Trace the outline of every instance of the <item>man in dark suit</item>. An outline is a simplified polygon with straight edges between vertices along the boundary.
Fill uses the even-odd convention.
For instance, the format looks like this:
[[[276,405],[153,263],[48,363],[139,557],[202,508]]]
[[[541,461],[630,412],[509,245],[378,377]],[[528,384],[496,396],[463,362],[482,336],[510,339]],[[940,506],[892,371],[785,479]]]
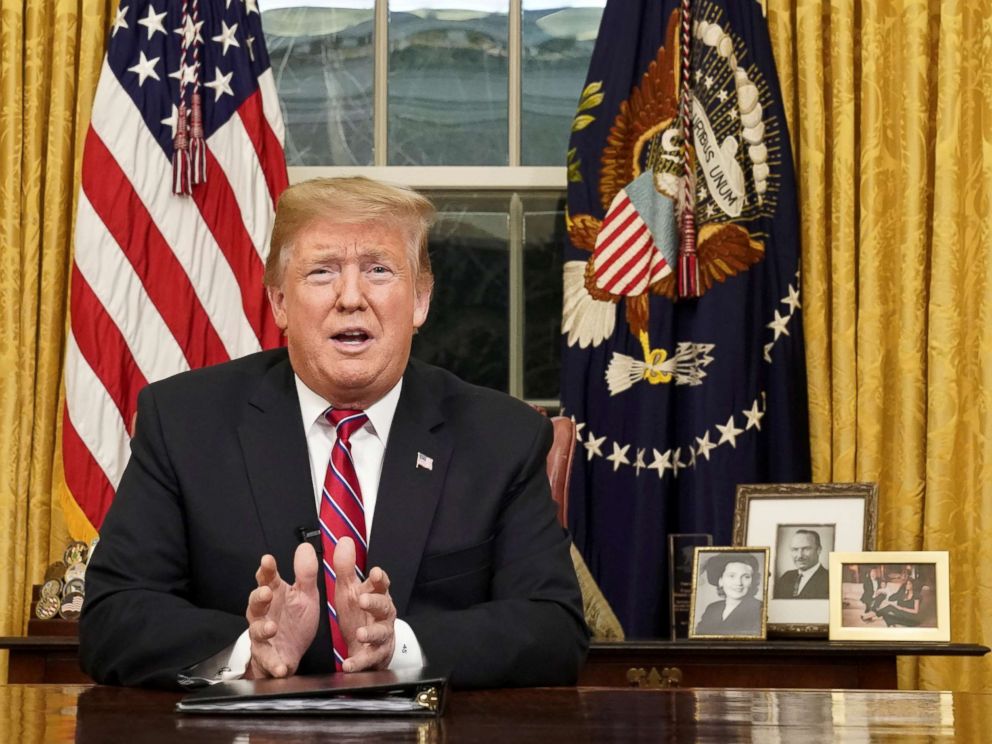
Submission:
[[[885,581],[881,577],[878,567],[872,567],[863,582],[863,592],[861,600],[865,607],[865,612],[873,612],[878,606],[886,597],[884,590]]]
[[[820,562],[822,547],[819,533],[810,529],[797,529],[790,542],[790,553],[796,568],[786,571],[778,577],[775,583],[773,596],[777,599],[828,599],[829,593],[828,571]]]
[[[566,532],[558,524],[544,468],[553,433],[546,419],[508,396],[467,384],[441,370],[409,359],[412,335],[426,319],[433,283],[425,240],[434,209],[415,192],[359,179],[324,179],[294,186],[279,201],[265,280],[276,319],[289,345],[155,383],[141,392],[131,456],[89,567],[80,636],[81,665],[100,683],[169,686],[223,678],[275,676],[335,670],[329,602],[347,649],[338,665],[344,672],[422,665],[448,670],[458,686],[546,685],[574,683],[589,641]],[[326,529],[323,516],[329,453],[342,443],[327,421],[331,410],[357,411],[368,419],[346,442],[367,524],[353,537],[367,543],[368,573],[356,571],[356,541]]]

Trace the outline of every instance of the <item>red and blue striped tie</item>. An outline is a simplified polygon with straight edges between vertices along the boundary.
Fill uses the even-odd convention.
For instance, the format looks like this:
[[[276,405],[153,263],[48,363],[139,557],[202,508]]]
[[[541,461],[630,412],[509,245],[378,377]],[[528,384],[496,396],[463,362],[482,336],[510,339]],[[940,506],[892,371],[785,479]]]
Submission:
[[[360,580],[365,578],[367,551],[365,512],[360,487],[351,454],[350,436],[368,421],[365,412],[345,409],[329,409],[325,414],[327,421],[335,428],[336,436],[324,482],[319,511],[319,518],[323,551],[323,570],[327,595],[327,602],[336,668],[339,672],[348,655],[347,646],[340,630],[334,605],[335,577],[332,561],[334,548],[341,537],[351,537],[355,543],[356,559],[356,571]]]

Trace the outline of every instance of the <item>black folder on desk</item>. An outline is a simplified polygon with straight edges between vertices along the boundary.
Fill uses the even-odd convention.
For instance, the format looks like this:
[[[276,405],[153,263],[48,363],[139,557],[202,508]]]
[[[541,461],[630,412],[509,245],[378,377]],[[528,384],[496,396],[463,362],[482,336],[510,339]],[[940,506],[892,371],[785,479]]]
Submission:
[[[447,681],[444,675],[433,673],[427,668],[395,672],[381,671],[295,676],[279,679],[236,680],[205,687],[183,698],[176,706],[177,712],[190,713],[258,715],[400,715],[441,716],[446,699]]]

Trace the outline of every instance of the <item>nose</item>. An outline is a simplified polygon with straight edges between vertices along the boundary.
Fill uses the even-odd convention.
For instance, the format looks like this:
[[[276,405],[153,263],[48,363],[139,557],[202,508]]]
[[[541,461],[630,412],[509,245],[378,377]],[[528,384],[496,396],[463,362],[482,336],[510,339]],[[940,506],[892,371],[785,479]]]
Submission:
[[[366,302],[361,273],[357,266],[346,266],[339,275],[336,284],[337,295],[335,305],[339,311],[348,312],[364,309]]]

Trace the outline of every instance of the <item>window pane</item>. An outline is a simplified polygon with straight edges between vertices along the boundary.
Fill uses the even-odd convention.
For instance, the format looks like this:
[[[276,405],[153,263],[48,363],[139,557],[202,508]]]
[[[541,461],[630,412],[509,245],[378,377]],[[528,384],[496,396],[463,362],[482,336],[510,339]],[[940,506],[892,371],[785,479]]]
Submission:
[[[565,202],[563,194],[524,194],[523,198],[524,216],[524,286],[525,308],[524,341],[524,397],[528,399],[554,399],[559,397],[560,373],[562,290],[562,249],[565,227]]]
[[[269,53],[287,127],[286,156],[288,165],[372,165],[372,117],[374,0],[258,0]]]
[[[576,105],[584,83],[605,0],[523,0],[523,38],[521,124],[522,136],[521,161],[523,165],[564,166],[571,123],[576,111]]]
[[[388,157],[389,165],[506,165],[508,161],[508,128],[507,115],[508,0],[389,0]]]
[[[445,368],[467,381],[503,391],[508,391],[509,371],[508,351],[509,347],[509,198],[501,195],[489,196],[435,193],[429,194],[438,210],[438,217],[430,236],[430,248],[435,284],[428,320],[414,339],[413,356]]]

